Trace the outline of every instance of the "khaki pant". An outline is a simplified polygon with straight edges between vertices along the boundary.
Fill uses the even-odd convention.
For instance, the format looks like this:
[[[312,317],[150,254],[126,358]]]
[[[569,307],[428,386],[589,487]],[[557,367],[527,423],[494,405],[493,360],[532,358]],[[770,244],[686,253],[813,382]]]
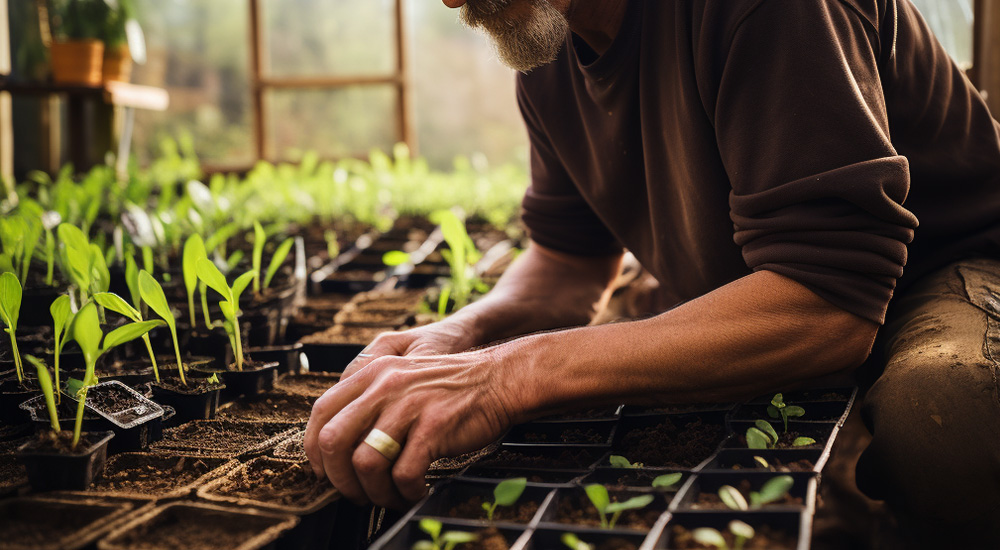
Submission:
[[[954,263],[923,278],[892,301],[886,325],[881,329],[873,356],[857,375],[872,381],[860,408],[853,413],[837,442],[823,481],[824,506],[817,514],[813,548],[1000,548],[1000,327],[1000,260],[972,259]],[[855,460],[857,486],[853,484]]]

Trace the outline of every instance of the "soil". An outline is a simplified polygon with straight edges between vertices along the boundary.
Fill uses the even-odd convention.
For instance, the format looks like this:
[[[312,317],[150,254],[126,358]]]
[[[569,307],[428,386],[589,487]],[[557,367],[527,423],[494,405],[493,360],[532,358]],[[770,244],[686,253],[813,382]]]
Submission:
[[[91,388],[88,392],[86,397],[88,405],[93,408],[102,411],[119,423],[125,425],[148,416],[154,410],[145,402],[141,401],[125,389],[111,385]]]
[[[73,432],[65,430],[57,433],[50,430],[43,430],[30,439],[24,450],[36,453],[77,454],[83,453],[103,437],[104,433],[98,434],[82,433],[74,452],[72,444]]]
[[[616,415],[617,407],[611,408],[594,408],[578,411],[569,412],[564,414],[550,416],[538,419],[544,421],[565,421],[586,420],[614,418]]]
[[[220,484],[213,487],[209,493],[216,495],[238,498],[273,505],[302,508],[307,508],[332,489],[328,480],[319,480],[307,463],[294,463],[265,458],[257,458],[244,467],[229,473]]]
[[[600,526],[600,516],[588,498],[582,492],[572,494],[560,499],[556,511],[556,521],[560,523],[570,523],[579,525]],[[655,502],[649,506],[638,510],[628,510],[622,513],[615,526],[617,528],[622,528],[649,531],[663,512],[655,507]],[[613,502],[626,500],[635,494],[616,494],[612,491],[611,496]]]
[[[604,483],[609,489],[614,488],[624,488],[628,487],[635,488],[650,488],[654,479],[658,476],[668,472],[653,472],[638,470],[627,470],[610,483]],[[659,490],[670,492],[675,491],[680,487],[681,483],[678,483],[668,488]],[[584,481],[587,483],[594,482],[599,482],[590,477]],[[623,471],[618,469],[606,471]]]
[[[161,376],[161,382],[152,384],[158,387],[175,393],[186,395],[198,395],[207,393],[220,388],[220,384],[209,383],[206,379],[200,379],[189,376],[185,378],[187,385],[180,384],[180,378],[168,378]]]
[[[272,453],[276,457],[288,460],[302,461],[307,460],[304,448],[304,430],[296,433],[286,439],[277,445]]]
[[[67,421],[71,426],[75,420],[77,404],[67,397],[63,396],[60,402],[56,407],[57,415],[61,425]],[[44,399],[33,402],[36,419],[44,420],[48,426],[49,417]],[[101,418],[93,413],[85,410],[84,415],[84,420],[92,420]]]
[[[341,324],[346,326],[369,327],[395,327],[403,325],[409,320],[410,314],[408,313],[387,312],[358,310],[349,310],[346,308],[338,312],[334,317],[334,323]]]
[[[488,467],[503,467],[541,469],[584,469],[594,462],[595,458],[592,453],[583,449],[575,450],[565,450],[557,454],[534,455],[503,449],[489,458],[477,464],[477,466]]]
[[[659,407],[629,407],[628,413],[640,415],[653,414],[680,414],[711,410],[725,410],[731,408],[729,404],[706,403],[691,403],[680,405],[671,405]]]
[[[131,453],[124,453],[109,458],[101,479],[91,486],[91,491],[129,493],[158,496],[174,492],[191,484],[228,461],[221,458],[209,458]]]
[[[462,469],[494,451],[496,447],[494,443],[482,449],[454,457],[441,458],[433,462],[429,468],[429,472],[437,473],[452,472]]]
[[[652,427],[631,430],[624,435],[619,448],[615,453],[623,456],[634,463],[641,463],[648,467],[663,467],[686,468],[693,467],[710,457],[726,435],[722,425],[704,424],[700,419],[689,422],[682,427],[678,427],[669,417],[662,422]]]
[[[116,513],[120,510],[112,507],[96,507],[82,506],[76,503],[71,504],[46,501],[28,501],[22,501],[16,506],[4,506],[4,513],[0,513],[0,529],[5,547],[18,548],[47,547],[56,547],[61,542],[67,546],[75,542],[76,534],[96,522]]]
[[[289,393],[297,394],[315,398],[319,397],[337,382],[339,381],[340,376],[336,374],[318,373],[305,373],[301,374],[289,374],[279,378],[275,385],[275,389]]]
[[[776,459],[770,458],[768,462],[774,471],[780,473],[806,471],[812,471],[816,465],[808,459],[802,459],[792,462],[786,464]],[[736,464],[731,467],[732,470],[763,470],[763,468],[755,463],[749,467],[738,464]]]
[[[522,524],[528,524],[539,509],[539,503],[535,501],[519,502],[512,506],[498,506],[494,511],[493,520]],[[446,517],[468,519],[487,520],[487,514],[482,506],[485,500],[482,496],[474,496],[446,511]]]
[[[188,451],[200,455],[225,455],[230,456],[238,454],[263,443],[289,429],[291,425],[287,423],[241,422],[221,420],[219,421],[192,421],[164,431],[163,439],[154,445],[154,449],[162,449]]]
[[[514,477],[525,477],[529,483],[568,483],[573,479],[582,474],[578,473],[550,472],[534,472],[529,470],[493,469],[484,468],[472,470],[466,474],[472,477],[495,479],[508,479]]]
[[[557,434],[542,432],[528,432],[523,435],[523,441],[531,443],[552,443],[575,444],[600,444],[608,441],[608,436],[603,434],[596,430],[591,428],[582,429],[578,428],[571,428],[562,431]]]
[[[473,542],[460,545],[456,547],[456,550],[509,550],[509,546],[505,537],[495,528],[488,529],[477,531],[478,539]]]
[[[744,550],[773,550],[794,549],[797,545],[796,539],[783,531],[773,529],[766,525],[755,527],[755,535],[752,539],[745,542]],[[669,549],[673,550],[696,549],[710,549],[714,547],[699,544],[693,540],[691,532],[684,527],[678,525],[671,529]],[[720,530],[726,541],[728,547],[733,547],[735,536],[727,530]]]
[[[13,454],[0,454],[0,493],[24,484],[28,482],[26,471],[24,467]]]
[[[372,311],[406,313],[412,311],[423,300],[424,290],[400,289],[370,291],[358,294],[349,306],[361,311]],[[351,308],[345,306],[346,310]]]
[[[382,327],[348,327],[341,325],[336,325],[326,330],[312,334],[301,339],[301,342],[305,344],[341,344],[366,345],[372,342],[378,335],[392,330],[390,328]]]
[[[721,500],[717,493],[705,492],[700,492],[694,503],[692,503],[691,508],[698,509],[718,509],[727,510],[729,509]],[[803,506],[803,499],[799,497],[795,497],[790,494],[786,494],[783,498],[777,501],[764,505],[763,508],[778,506]],[[753,489],[749,480],[742,480],[739,484],[735,486],[744,497],[749,504],[750,499],[749,496]]]
[[[308,421],[312,408],[312,398],[295,394],[286,394],[273,392],[259,396],[252,400],[247,399],[235,401],[220,408],[218,412],[218,419],[261,421],[290,422],[303,422]]]
[[[276,519],[237,514],[193,508],[172,508],[112,539],[114,547],[125,548],[132,550],[226,550],[235,548],[277,523]]]

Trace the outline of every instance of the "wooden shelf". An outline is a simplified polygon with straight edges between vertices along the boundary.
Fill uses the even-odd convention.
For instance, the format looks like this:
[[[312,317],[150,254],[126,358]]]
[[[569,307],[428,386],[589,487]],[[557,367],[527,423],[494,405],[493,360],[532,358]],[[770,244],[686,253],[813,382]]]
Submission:
[[[47,83],[25,83],[7,82],[0,84],[0,91],[7,91],[14,95],[28,95],[41,96],[53,94],[61,94],[80,97],[102,97],[105,102],[111,105],[158,111],[165,111],[169,105],[169,97],[167,91],[161,88],[144,86],[121,82],[110,82],[100,86],[71,85]]]

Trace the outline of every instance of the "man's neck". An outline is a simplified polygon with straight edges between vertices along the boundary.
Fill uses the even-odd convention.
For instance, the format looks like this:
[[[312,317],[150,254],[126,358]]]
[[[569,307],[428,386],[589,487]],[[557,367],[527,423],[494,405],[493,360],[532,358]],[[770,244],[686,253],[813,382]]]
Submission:
[[[572,31],[579,36],[598,54],[602,54],[609,48],[620,28],[626,11],[628,0],[555,0],[553,4],[566,3],[566,15]]]

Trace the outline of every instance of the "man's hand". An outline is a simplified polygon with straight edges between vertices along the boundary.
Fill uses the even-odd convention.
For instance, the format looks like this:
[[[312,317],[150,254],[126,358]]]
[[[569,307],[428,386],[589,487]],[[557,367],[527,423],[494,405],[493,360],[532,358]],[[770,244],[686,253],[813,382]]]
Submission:
[[[412,357],[450,354],[465,351],[474,346],[474,341],[466,328],[457,323],[448,320],[400,332],[389,332],[381,334],[369,345],[345,369],[341,377],[341,381],[348,379],[358,371],[378,358],[388,356],[405,356]]]
[[[432,461],[443,456],[452,456],[482,448],[500,437],[518,418],[521,405],[515,366],[494,348],[476,351],[451,355],[407,356],[382,355],[329,389],[315,404],[305,433],[305,450],[316,475],[327,478],[348,498],[357,502],[370,501],[380,506],[400,508],[426,494],[424,477]],[[380,429],[402,445],[402,452],[394,464],[362,441],[374,427]],[[387,338],[395,346],[403,346],[405,342]]]

